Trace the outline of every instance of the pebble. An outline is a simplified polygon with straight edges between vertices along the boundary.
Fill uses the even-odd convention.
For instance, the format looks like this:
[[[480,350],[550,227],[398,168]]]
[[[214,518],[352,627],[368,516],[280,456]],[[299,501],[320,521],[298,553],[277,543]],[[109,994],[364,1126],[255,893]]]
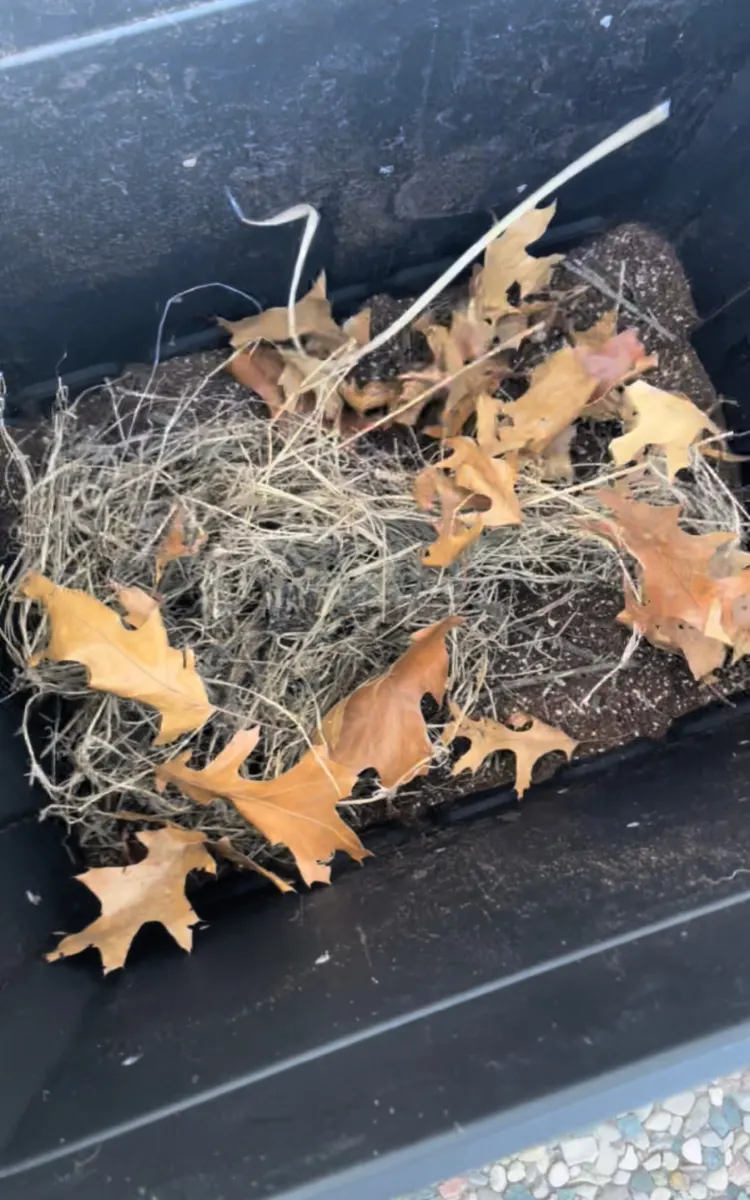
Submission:
[[[663,1108],[668,1112],[673,1115],[679,1116],[684,1118],[690,1113],[694,1106],[696,1099],[694,1092],[684,1092],[670,1098],[663,1103]]]
[[[708,1121],[710,1110],[710,1103],[707,1095],[703,1095],[698,1098],[693,1110],[686,1120],[682,1131],[684,1136],[688,1138],[701,1131],[708,1125]]]
[[[672,1118],[665,1110],[656,1110],[645,1120],[645,1128],[650,1131],[655,1132],[665,1132],[669,1130]]]
[[[489,1178],[490,1187],[496,1194],[502,1194],[506,1188],[507,1182],[507,1173],[505,1168],[502,1163],[497,1163],[491,1167]]]
[[[433,1186],[402,1200],[517,1200],[750,1200],[750,1068],[694,1091],[684,1091],[659,1104],[642,1106],[608,1121],[576,1131],[554,1144],[532,1146],[504,1159]]]
[[[715,1171],[724,1166],[725,1164],[724,1152],[717,1148],[709,1147],[704,1150],[703,1160],[704,1164],[709,1171]]]
[[[553,1164],[548,1173],[548,1182],[552,1188],[561,1188],[568,1182],[570,1175],[567,1165],[564,1162],[558,1161]]]
[[[617,1119],[616,1123],[622,1136],[629,1140],[636,1140],[643,1132],[643,1126],[639,1118],[634,1113],[629,1113]]]
[[[723,1167],[718,1170],[714,1171],[707,1176],[706,1180],[706,1184],[709,1189],[714,1192],[724,1194],[728,1186],[729,1181],[727,1167]]]
[[[602,1145],[594,1167],[594,1172],[598,1177],[606,1179],[612,1178],[617,1170],[619,1157],[616,1147],[610,1144]]]
[[[592,1136],[570,1139],[561,1143],[561,1152],[567,1164],[571,1167],[595,1160],[598,1154],[598,1145],[596,1139]]]

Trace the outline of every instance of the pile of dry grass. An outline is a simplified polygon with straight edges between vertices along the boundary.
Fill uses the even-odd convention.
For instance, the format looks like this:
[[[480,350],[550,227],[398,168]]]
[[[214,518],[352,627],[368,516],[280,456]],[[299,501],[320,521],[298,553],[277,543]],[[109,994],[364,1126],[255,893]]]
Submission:
[[[37,478],[6,433],[6,446],[26,481],[18,529],[20,551],[4,582],[10,590],[28,569],[105,598],[112,581],[153,588],[155,551],[178,504],[207,538],[201,553],[169,564],[158,588],[172,645],[192,647],[217,714],[191,745],[198,759],[215,753],[237,729],[260,724],[262,753],[255,766],[268,777],[288,768],[305,748],[321,714],[353,688],[390,664],[406,647],[409,633],[452,612],[466,618],[453,650],[453,693],[461,702],[494,712],[512,702],[514,679],[502,671],[509,640],[528,637],[528,669],[554,671],[555,645],[560,633],[543,618],[561,598],[584,600],[594,586],[620,587],[622,566],[612,549],[582,532],[581,519],[595,511],[594,487],[626,472],[601,467],[572,487],[549,486],[530,473],[520,481],[524,520],[519,527],[486,531],[463,563],[444,573],[421,565],[420,551],[435,533],[412,499],[412,478],[423,463],[417,440],[347,446],[312,420],[282,433],[255,409],[247,394],[229,381],[206,398],[193,386],[176,395],[137,392],[123,382],[100,391],[95,424],[79,421],[80,402],[56,408],[47,457]],[[201,809],[185,798],[155,792],[153,766],[182,747],[154,748],[155,715],[136,704],[87,690],[83,668],[73,664],[27,665],[47,636],[37,609],[24,603],[11,606],[4,633],[27,700],[25,729],[34,776],[50,796],[49,813],[62,816],[97,854],[118,844],[121,831],[111,812],[135,808],[235,839],[252,852],[260,842],[230,805]],[[741,512],[731,493],[698,453],[692,484],[668,486],[658,471],[638,486],[653,501],[682,501],[695,529],[740,528]],[[30,715],[53,698],[44,747],[28,736]],[[515,600],[524,594],[523,622]]]

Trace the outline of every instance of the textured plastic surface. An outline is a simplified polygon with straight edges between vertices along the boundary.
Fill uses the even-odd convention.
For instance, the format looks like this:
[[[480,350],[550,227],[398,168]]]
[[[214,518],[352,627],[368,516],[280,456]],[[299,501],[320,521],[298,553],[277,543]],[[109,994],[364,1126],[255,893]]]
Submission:
[[[365,868],[342,871],[335,887],[285,898],[240,886],[203,888],[194,900],[206,922],[193,957],[183,956],[158,930],[143,931],[128,970],[102,981],[92,956],[48,967],[40,958],[53,930],[81,927],[92,900],[71,878],[74,854],[54,826],[33,820],[39,800],[27,787],[17,711],[0,707],[0,1196],[10,1199],[245,1200],[253,1196],[379,1200],[749,1060],[748,871],[750,851],[750,718],[746,706],[712,711],[684,724],[666,741],[572,769],[531,796],[519,817],[508,796],[485,795],[460,803],[422,833],[382,830]],[[426,4],[361,0],[215,0],[162,12],[142,0],[50,0],[7,4],[0,15],[0,130],[6,155],[0,190],[5,217],[0,272],[0,351],[19,412],[27,418],[56,370],[94,379],[104,365],[151,356],[158,319],[170,294],[217,277],[270,301],[284,298],[295,238],[240,228],[224,202],[225,184],[259,217],[304,198],[320,205],[325,222],[311,268],[327,265],[335,285],[360,294],[400,270],[426,268],[486,227],[488,207],[502,208],[622,122],[669,94],[675,114],[667,126],[563,193],[560,220],[584,229],[645,214],[679,242],[704,320],[697,341],[719,384],[740,400],[747,394],[746,310],[750,269],[747,223],[750,15],[740,0],[591,3],[587,0],[431,0]],[[220,293],[202,291],[173,307],[166,329],[168,348],[206,337]]]

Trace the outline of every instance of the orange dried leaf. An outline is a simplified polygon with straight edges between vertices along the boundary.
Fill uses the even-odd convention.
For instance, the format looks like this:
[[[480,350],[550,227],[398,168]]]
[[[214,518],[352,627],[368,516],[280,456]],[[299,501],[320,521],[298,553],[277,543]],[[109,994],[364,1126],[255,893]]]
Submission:
[[[135,585],[127,587],[113,583],[111,586],[118,602],[124,610],[124,619],[127,623],[135,628],[140,628],[159,605],[159,601]]]
[[[332,317],[330,304],[326,297],[325,274],[321,274],[312,289],[295,304],[296,331],[298,336],[313,335],[326,341],[333,347],[343,344],[347,339]],[[231,345],[236,349],[242,350],[255,341],[283,342],[291,338],[288,307],[275,307],[236,322],[219,319],[219,324],[231,334]]]
[[[449,617],[412,635],[412,645],[385,673],[359,687],[348,697],[338,703],[323,719],[320,732],[331,756],[357,774],[369,768],[376,769],[385,788],[392,788],[426,772],[433,750],[421,710],[421,700],[427,693],[441,704],[447,685],[449,662],[445,638],[450,629],[461,623],[461,618]]]
[[[239,768],[258,742],[258,730],[238,732],[219,755],[202,770],[187,767],[190,751],[154,769],[161,787],[170,781],[197,803],[209,804],[219,797],[229,800],[249,823],[253,825],[273,844],[283,844],[289,848],[306,883],[330,882],[330,868],[327,864],[337,850],[343,850],[359,862],[368,855],[356,834],[343,822],[335,807],[349,796],[356,780],[356,771],[330,759],[322,747],[310,749],[294,767],[275,779],[266,781],[249,780],[239,775]]]
[[[94,868],[77,877],[101,900],[101,915],[81,932],[64,937],[55,950],[46,956],[49,962],[77,954],[89,947],[95,947],[100,953],[105,974],[123,966],[135,935],[148,921],[161,923],[181,948],[189,952],[192,947],[192,927],[199,919],[185,896],[185,879],[191,870],[201,870],[212,874],[216,871],[214,860],[204,847],[202,834],[170,826],[155,832],[138,832],[135,837],[148,849],[148,856],[139,863],[123,867]]]
[[[625,607],[616,620],[632,629],[637,629],[651,644],[660,649],[683,654],[694,678],[700,680],[711,674],[722,666],[726,658],[727,648],[723,641],[705,635],[683,621],[673,618],[655,615],[649,603],[640,603],[626,579],[625,584]]]
[[[155,583],[159,583],[165,568],[170,562],[185,557],[191,557],[198,553],[205,544],[207,535],[200,531],[189,544],[185,539],[185,518],[183,510],[178,507],[173,513],[167,533],[157,549],[155,568]]]
[[[596,384],[573,347],[565,347],[552,355],[532,372],[529,389],[517,401],[503,402],[502,410],[509,423],[501,426],[498,432],[498,443],[503,452],[519,450],[540,454],[583,412]]]
[[[344,322],[342,328],[344,334],[346,338],[354,340],[358,345],[366,345],[371,339],[371,309],[368,307],[355,314]]]
[[[284,361],[279,351],[274,347],[260,344],[233,355],[224,365],[225,369],[241,383],[257,394],[267,405],[270,415],[276,415],[284,407],[284,395],[278,384],[284,365]]]
[[[202,726],[215,710],[208,701],[204,685],[196,670],[192,651],[170,647],[159,609],[155,606],[135,630],[126,628],[118,614],[94,597],[82,591],[58,586],[38,573],[29,573],[21,583],[21,594],[45,606],[51,626],[49,644],[34,660],[69,661],[79,662],[87,668],[89,687],[153,706],[161,715],[161,728],[154,745],[165,744]]]
[[[340,393],[349,405],[358,413],[363,414],[380,407],[385,407],[389,408],[397,406],[401,398],[401,384],[396,380],[372,380],[360,387],[354,383],[346,381],[339,385]]]
[[[427,467],[416,476],[414,487],[414,498],[422,509],[430,509],[437,499],[441,505],[441,517],[435,524],[439,538],[422,554],[423,565],[443,568],[452,565],[460,556],[481,534],[484,524],[483,516],[467,515],[460,511],[464,505],[476,498],[458,486],[436,467]]]
[[[465,437],[448,438],[446,444],[453,454],[436,465],[442,470],[449,470],[453,472],[456,484],[470,493],[475,493],[488,498],[490,506],[483,514],[483,522],[486,527],[498,527],[521,523],[520,505],[514,490],[518,475],[517,464],[512,457],[503,459],[493,458],[472,439]]]
[[[729,531],[698,535],[689,534],[679,527],[680,506],[660,508],[635,501],[615,488],[597,493],[597,498],[614,512],[614,517],[594,523],[591,528],[633,555],[640,563],[642,602],[637,605],[631,596],[622,618],[659,644],[652,636],[656,622],[660,624],[662,642],[668,636],[675,642],[675,627],[663,622],[677,622],[716,642],[742,650],[750,624],[750,573],[747,555],[735,549],[735,535]],[[688,658],[691,668],[708,654],[710,648],[698,645],[691,636]],[[674,647],[686,651],[682,644]]]
[[[463,714],[452,701],[450,707],[454,720],[444,729],[443,740],[446,745],[460,736],[471,740],[471,747],[454,765],[453,776],[467,769],[476,772],[488,756],[496,751],[507,750],[513,752],[516,758],[515,790],[520,798],[530,786],[533,767],[540,758],[553,751],[562,751],[569,760],[578,744],[562,731],[524,714],[514,714],[509,720],[514,724],[531,724],[526,728],[513,728],[489,718],[472,719]]]
[[[715,423],[685,396],[667,392],[638,380],[626,389],[627,399],[636,413],[636,420],[632,430],[610,441],[610,453],[616,465],[621,466],[631,461],[649,446],[657,446],[665,451],[668,477],[671,481],[678,471],[690,466],[690,448],[706,429],[714,433],[720,432]]]
[[[532,210],[516,220],[509,229],[487,247],[483,267],[474,280],[474,289],[479,311],[483,317],[496,319],[510,313],[517,313],[519,308],[508,301],[508,290],[518,284],[520,291],[520,299],[547,286],[554,267],[565,257],[558,254],[545,257],[533,257],[527,253],[527,246],[537,241],[545,232],[556,211],[556,204],[545,208]]]

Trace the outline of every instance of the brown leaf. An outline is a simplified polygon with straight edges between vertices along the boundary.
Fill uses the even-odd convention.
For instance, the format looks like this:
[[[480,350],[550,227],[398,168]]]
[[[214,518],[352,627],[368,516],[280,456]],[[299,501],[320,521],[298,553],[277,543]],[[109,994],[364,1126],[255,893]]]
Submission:
[[[574,335],[576,351],[592,379],[598,381],[584,413],[588,419],[606,420],[621,416],[621,399],[613,388],[658,365],[658,355],[649,356],[635,329],[630,328],[616,334],[617,312],[613,309],[608,312],[593,326]]]
[[[111,586],[118,602],[124,610],[124,620],[134,628],[140,628],[159,605],[158,600],[136,586],[125,587],[114,583]]]
[[[449,662],[444,639],[450,629],[461,623],[461,618],[449,617],[412,635],[412,645],[385,673],[362,685],[333,708],[325,717],[321,726],[321,735],[332,757],[358,774],[367,769],[376,769],[384,788],[393,788],[427,772],[433,749],[421,711],[421,699],[428,693],[440,704],[446,691]]]
[[[398,405],[401,400],[402,387],[398,380],[373,380],[366,383],[361,387],[354,383],[345,381],[339,385],[339,390],[346,401],[356,412],[363,414],[380,407],[390,407]]]
[[[243,869],[251,870],[262,875],[270,881],[283,893],[295,892],[293,885],[274,872],[270,871],[254,861],[251,857],[236,849],[231,842],[229,837],[225,836],[217,840],[208,843],[213,850],[234,865]]]
[[[146,858],[131,866],[94,868],[77,877],[101,900],[101,915],[81,932],[64,937],[55,950],[45,956],[51,961],[74,955],[90,947],[98,948],[105,974],[123,966],[134,937],[142,926],[149,922],[161,923],[181,948],[189,952],[192,947],[192,927],[199,919],[185,896],[185,878],[191,870],[200,870],[213,874],[216,870],[214,861],[204,847],[202,834],[170,826],[154,832],[138,832],[135,837],[149,850]]]
[[[285,366],[283,357],[274,346],[260,344],[233,355],[224,365],[225,369],[241,383],[257,394],[266,404],[271,416],[276,415],[284,407],[284,395],[277,383]]]
[[[273,780],[255,781],[240,777],[239,768],[258,742],[258,729],[238,732],[219,755],[201,771],[188,767],[189,751],[154,769],[161,787],[170,781],[197,803],[210,805],[217,797],[231,801],[246,820],[253,825],[273,844],[284,844],[290,849],[305,883],[330,882],[330,868],[327,864],[337,850],[343,850],[359,862],[368,855],[355,833],[343,822],[335,807],[349,796],[356,780],[357,772],[329,758],[322,747],[315,747],[307,752],[293,768]]]
[[[477,499],[464,489],[458,487],[436,467],[427,467],[415,477],[414,498],[422,509],[430,509],[437,499],[441,505],[441,515],[435,526],[439,536],[435,543],[428,547],[422,556],[423,565],[442,568],[452,565],[460,556],[481,534],[484,523],[483,516],[467,515],[460,511],[467,503]]]
[[[473,283],[479,311],[483,317],[494,319],[517,312],[519,306],[511,304],[508,299],[508,291],[516,283],[520,289],[520,300],[532,293],[542,290],[549,282],[553,269],[565,256],[557,254],[545,257],[531,257],[526,250],[527,246],[537,241],[546,230],[555,213],[557,205],[553,204],[546,208],[532,210],[516,220],[508,230],[489,245],[485,253],[484,266]]]
[[[309,292],[295,304],[296,331],[298,336],[312,334],[328,343],[334,348],[344,343],[347,339],[332,317],[330,304],[326,297],[325,275],[321,274]],[[231,345],[236,349],[242,350],[255,341],[281,342],[291,340],[288,307],[276,307],[235,322],[219,319],[219,324],[231,334]]]
[[[160,733],[153,743],[161,746],[199,728],[215,710],[208,700],[203,683],[195,668],[193,651],[170,648],[159,608],[155,606],[136,629],[127,629],[116,612],[85,592],[56,585],[38,573],[29,573],[21,584],[21,593],[46,607],[51,627],[49,644],[33,661],[79,662],[87,668],[90,687],[144,703],[157,709],[162,717]]]
[[[185,542],[185,515],[183,510],[178,506],[173,513],[167,533],[157,549],[155,568],[155,583],[158,584],[167,565],[175,560],[196,555],[205,544],[207,536],[204,532],[199,532],[191,542]]]
[[[552,355],[532,372],[530,386],[524,395],[512,402],[502,402],[502,410],[509,423],[501,426],[498,432],[498,443],[503,452],[519,450],[540,454],[575,420],[582,414],[596,385],[573,347],[565,347]]]
[[[653,612],[651,604],[639,602],[629,582],[625,580],[625,609],[618,615],[617,620],[632,629],[637,629],[651,644],[660,649],[683,654],[694,678],[700,680],[711,674],[722,666],[726,658],[727,648],[723,641],[709,637],[682,621],[667,617],[660,617]]]
[[[652,635],[658,622],[662,641],[668,637],[676,643],[676,632],[680,634],[679,644],[673,647],[685,650],[686,635],[669,621],[682,624],[711,640],[736,647],[744,643],[746,630],[750,627],[750,572],[747,568],[748,556],[734,549],[734,533],[721,531],[700,535],[689,534],[679,527],[680,506],[660,508],[635,501],[628,495],[613,488],[597,493],[597,498],[615,513],[613,518],[594,523],[591,527],[616,545],[623,547],[638,560],[641,570],[642,602],[638,603],[626,594],[626,611],[621,617],[657,643]],[[699,645],[691,637],[689,657],[691,667],[711,651],[716,657],[718,650]]]
[[[367,345],[371,339],[371,310],[368,306],[345,321],[342,327],[343,333],[347,339],[352,339],[359,345]]]
[[[285,397],[285,409],[304,412],[318,409],[328,421],[335,422],[343,410],[344,398],[339,389],[340,375],[336,366],[307,354],[292,350],[283,350],[284,368],[279,378],[279,386]]]
[[[575,425],[571,424],[554,439],[539,457],[542,479],[546,481],[568,483],[572,482],[574,475],[574,468],[571,457],[570,448],[576,432]]]
[[[671,481],[678,471],[690,466],[690,448],[706,429],[719,434],[718,426],[703,412],[686,397],[661,390],[639,380],[626,389],[626,397],[637,415],[633,428],[610,442],[610,453],[616,465],[622,466],[631,461],[648,446],[657,446],[665,451],[668,477]]]
[[[521,523],[520,505],[514,490],[518,475],[517,464],[512,456],[501,459],[491,457],[473,440],[466,436],[447,439],[446,446],[452,450],[452,455],[436,465],[441,469],[452,471],[457,485],[469,492],[485,496],[491,502],[489,508],[483,512],[483,523],[487,528]]]
[[[471,747],[455,764],[452,772],[454,776],[468,769],[475,773],[490,754],[502,750],[512,751],[516,758],[515,790],[520,798],[530,786],[532,770],[538,759],[553,751],[562,751],[569,760],[578,744],[562,731],[524,714],[515,714],[508,720],[513,724],[530,724],[527,729],[513,728],[486,717],[470,720],[452,701],[450,707],[454,720],[446,727],[442,739],[446,745],[460,736],[471,740]]]

